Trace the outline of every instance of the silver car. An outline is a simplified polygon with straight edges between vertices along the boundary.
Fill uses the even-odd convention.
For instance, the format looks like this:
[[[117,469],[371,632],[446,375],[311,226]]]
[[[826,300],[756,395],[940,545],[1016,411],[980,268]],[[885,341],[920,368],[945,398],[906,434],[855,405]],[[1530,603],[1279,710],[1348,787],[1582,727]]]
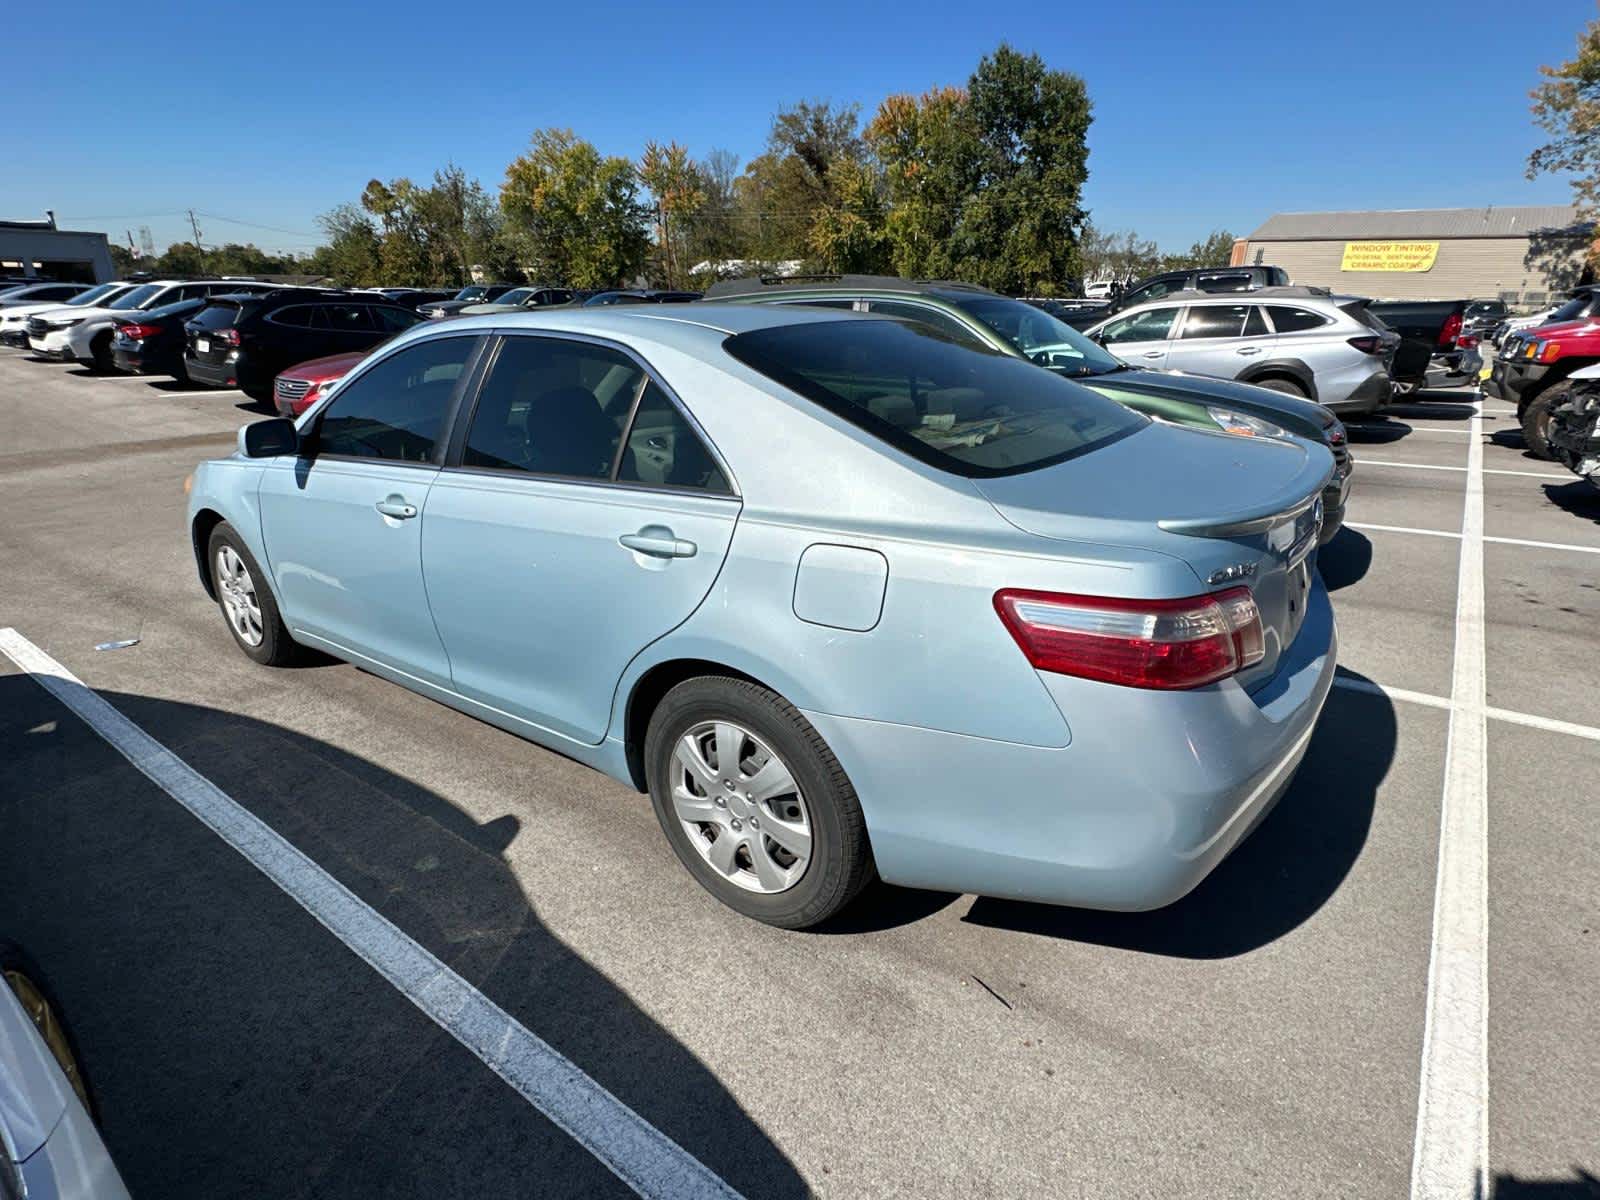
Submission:
[[[1365,312],[1366,299],[1328,295],[1302,286],[1262,289],[1247,296],[1182,291],[1122,312],[1085,332],[1130,365],[1238,380],[1313,400],[1341,413],[1373,414],[1386,405],[1392,392],[1389,367],[1400,337]]]

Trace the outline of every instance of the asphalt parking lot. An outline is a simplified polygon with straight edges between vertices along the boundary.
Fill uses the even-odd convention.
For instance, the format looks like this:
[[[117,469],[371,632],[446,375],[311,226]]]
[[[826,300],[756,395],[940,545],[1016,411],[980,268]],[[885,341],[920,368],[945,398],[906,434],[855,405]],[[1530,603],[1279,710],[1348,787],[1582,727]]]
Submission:
[[[1428,393],[1351,432],[1358,468],[1348,527],[1321,555],[1340,624],[1343,672],[1293,789],[1263,826],[1187,900],[1152,915],[1108,915],[882,888],[825,933],[786,933],[740,918],[705,896],[673,859],[645,799],[583,767],[342,664],[272,672],[242,657],[197,582],[183,523],[183,477],[254,415],[235,393],[177,391],[135,377],[100,378],[0,351],[0,626],[16,631],[0,661],[0,933],[26,944],[54,980],[101,1102],[106,1140],[135,1196],[630,1195],[628,1185],[521,1089],[507,1055],[465,1044],[315,916],[17,664],[34,646],[286,843],[572,1066],[586,1104],[611,1098],[708,1170],[689,1179],[643,1169],[630,1180],[643,1193],[787,1196],[1374,1196],[1407,1194],[1421,1126],[1426,1168],[1448,1172],[1486,1157],[1496,1196],[1600,1195],[1600,688],[1600,496],[1556,465],[1525,456],[1509,409],[1466,392]]]

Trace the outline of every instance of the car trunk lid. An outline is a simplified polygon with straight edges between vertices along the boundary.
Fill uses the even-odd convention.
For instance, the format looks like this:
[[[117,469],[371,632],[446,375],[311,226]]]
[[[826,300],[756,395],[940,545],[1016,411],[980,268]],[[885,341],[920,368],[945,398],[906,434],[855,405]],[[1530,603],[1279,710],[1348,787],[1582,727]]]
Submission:
[[[1239,677],[1247,688],[1270,679],[1280,653],[1292,643],[1303,620],[1322,516],[1320,494],[1332,476],[1335,463],[1326,448],[1307,441],[1247,438],[1156,423],[1093,453],[1036,470],[973,482],[1011,525],[1045,538],[1151,548],[1183,560],[1197,576],[1196,593],[1245,584],[1251,588],[1262,617],[1267,653],[1262,662]]]

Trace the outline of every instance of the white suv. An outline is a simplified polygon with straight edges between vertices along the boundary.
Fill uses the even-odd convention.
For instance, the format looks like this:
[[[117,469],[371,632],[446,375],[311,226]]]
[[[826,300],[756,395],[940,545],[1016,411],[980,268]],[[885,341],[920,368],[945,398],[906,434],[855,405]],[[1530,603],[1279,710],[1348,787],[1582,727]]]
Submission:
[[[108,303],[89,307],[60,306],[32,314],[27,321],[28,346],[36,356],[86,363],[99,373],[112,370],[110,346],[117,318],[134,311],[148,311],[181,301],[225,294],[255,293],[278,286],[263,282],[213,279],[209,280],[162,280],[139,284]]]
[[[1392,390],[1389,368],[1400,337],[1366,312],[1367,299],[1337,296],[1304,287],[1282,286],[1231,295],[1183,290],[1122,311],[1084,332],[1130,365],[1241,381],[1313,400],[1338,413],[1374,414],[1389,402]]]
[[[57,300],[20,304],[0,309],[0,344],[26,350],[28,346],[27,335],[27,319],[36,314],[61,308],[85,308],[110,304],[138,285],[131,283],[116,282],[98,285],[65,301]]]

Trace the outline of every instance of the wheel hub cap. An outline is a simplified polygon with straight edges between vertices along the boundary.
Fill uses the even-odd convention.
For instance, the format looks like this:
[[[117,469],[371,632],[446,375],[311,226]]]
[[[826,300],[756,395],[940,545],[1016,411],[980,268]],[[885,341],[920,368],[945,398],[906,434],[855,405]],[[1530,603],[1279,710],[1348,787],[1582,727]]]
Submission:
[[[673,751],[671,787],[674,810],[696,852],[723,878],[747,890],[770,894],[781,892],[795,885],[806,871],[812,852],[812,831],[808,807],[787,765],[751,731],[731,721],[702,722],[683,734]]]

